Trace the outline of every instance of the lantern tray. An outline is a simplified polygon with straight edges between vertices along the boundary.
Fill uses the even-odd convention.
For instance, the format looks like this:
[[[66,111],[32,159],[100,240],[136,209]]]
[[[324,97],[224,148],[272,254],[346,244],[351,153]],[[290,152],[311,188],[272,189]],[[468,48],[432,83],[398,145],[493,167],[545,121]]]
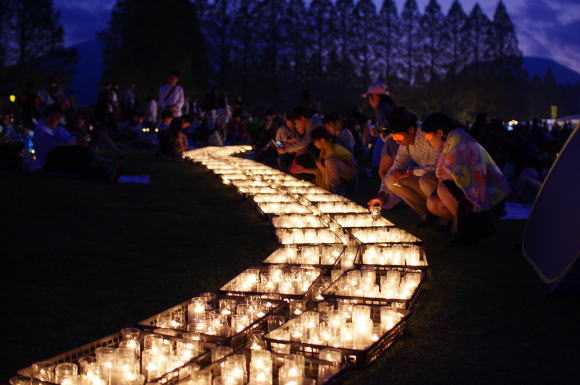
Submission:
[[[170,308],[156,315],[150,317],[138,323],[139,327],[147,331],[165,335],[170,334],[178,336],[188,332],[187,327],[189,320],[188,306],[192,303],[188,300]],[[266,315],[255,320],[243,330],[229,337],[200,333],[202,341],[214,342],[223,345],[231,346],[235,349],[243,348],[248,343],[248,337],[252,330],[257,329],[263,329],[267,328],[267,322],[269,317],[273,315],[287,315],[288,311],[288,304],[283,301],[272,301],[275,305]],[[162,327],[160,320],[166,317],[176,320],[181,320],[176,326],[170,327]],[[221,295],[218,299],[230,298],[231,299],[240,299],[240,296],[225,296]]]
[[[412,310],[399,310],[403,315],[402,319],[398,322],[389,330],[383,334],[380,338],[365,349],[358,349],[346,348],[307,343],[298,341],[281,340],[272,338],[268,334],[263,338],[265,339],[269,350],[271,350],[289,345],[291,354],[301,354],[307,357],[318,358],[320,351],[327,348],[334,349],[341,351],[346,360],[354,367],[360,369],[367,367],[375,361],[378,357],[392,346],[399,337],[403,334],[408,321],[412,313]],[[376,321],[380,315],[380,310],[381,306],[371,306],[371,318]]]
[[[421,270],[417,270],[405,268],[393,268],[388,270],[376,270],[376,276],[378,280],[380,276],[386,275],[388,271],[396,270],[402,273],[419,273],[421,276],[419,283],[410,298],[406,299],[394,298],[385,298],[339,294],[335,293],[336,286],[340,284],[342,279],[346,279],[348,272],[357,269],[351,269],[346,271],[323,292],[322,295],[326,301],[334,301],[338,300],[354,304],[388,306],[400,309],[411,309],[413,306],[423,285],[425,275]],[[364,269],[367,270],[375,270],[373,269]]]
[[[305,379],[314,380],[313,384],[324,385],[329,385],[340,384],[342,381],[346,372],[354,366],[349,362],[344,362],[339,365],[338,372],[323,382],[318,383],[318,369],[320,364],[330,364],[330,362],[318,359],[313,357],[305,356]],[[276,353],[271,351],[273,370],[273,384],[278,384],[278,374],[280,369],[284,362],[285,354]],[[208,371],[212,373],[212,379],[217,376],[221,375],[221,364],[227,360],[227,358],[230,354],[216,361],[201,371]],[[250,369],[251,349],[246,348],[233,352],[232,354],[243,354],[246,358],[246,373],[250,373]]]
[[[201,341],[204,352],[199,355],[180,367],[176,368],[156,379],[146,381],[147,384],[166,385],[173,385],[187,377],[188,377],[193,367],[197,366],[201,367],[205,367],[211,363],[211,354],[210,349],[217,345],[214,343]],[[110,348],[116,348],[122,340],[122,334],[118,332],[90,343],[51,358],[44,360],[55,364],[63,363],[67,362],[72,363],[76,363],[81,357],[94,356],[97,348],[105,347]],[[32,365],[17,371],[18,375],[32,378],[33,373]],[[140,339],[141,347],[143,344],[143,336],[153,333],[142,331],[140,334]],[[175,341],[180,338],[168,336],[164,336],[164,338]],[[54,384],[50,382],[42,381],[43,384]]]
[[[382,243],[378,244],[362,244],[358,246],[357,261],[356,259],[355,266],[362,269],[386,270],[401,269],[405,269],[420,270],[424,272],[428,269],[428,265],[427,254],[424,246],[415,244],[391,244]],[[419,253],[418,263],[408,264],[404,261],[400,263],[394,263],[391,259],[384,264],[378,263],[368,263],[368,259],[365,260],[365,253],[371,251],[374,247],[379,253],[383,248],[387,253],[391,249],[395,248],[408,249],[414,249]]]
[[[249,296],[254,295],[259,296],[264,299],[268,299],[277,301],[296,300],[303,300],[309,298],[312,292],[313,287],[318,283],[322,283],[326,270],[317,268],[314,266],[308,266],[308,268],[313,268],[318,270],[318,277],[312,281],[307,290],[301,293],[284,293],[280,292],[250,291],[239,290],[238,288],[233,286],[238,276],[237,276],[229,282],[224,285],[220,290],[223,295],[232,296]],[[260,270],[260,274],[265,273],[272,267],[270,266],[260,266],[255,268]],[[305,268],[304,265],[301,266],[278,265],[282,268],[292,269],[293,268]]]

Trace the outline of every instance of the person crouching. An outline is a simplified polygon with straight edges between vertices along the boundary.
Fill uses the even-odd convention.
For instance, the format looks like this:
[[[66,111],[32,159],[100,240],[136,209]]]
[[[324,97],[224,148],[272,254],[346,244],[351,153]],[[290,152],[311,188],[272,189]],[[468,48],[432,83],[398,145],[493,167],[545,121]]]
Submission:
[[[315,171],[316,179],[316,184],[320,187],[337,194],[344,195],[354,187],[358,172],[358,168],[351,152],[335,142],[335,138],[323,127],[317,127],[311,133],[311,138],[313,143],[320,151],[320,156],[316,162],[317,168]]]

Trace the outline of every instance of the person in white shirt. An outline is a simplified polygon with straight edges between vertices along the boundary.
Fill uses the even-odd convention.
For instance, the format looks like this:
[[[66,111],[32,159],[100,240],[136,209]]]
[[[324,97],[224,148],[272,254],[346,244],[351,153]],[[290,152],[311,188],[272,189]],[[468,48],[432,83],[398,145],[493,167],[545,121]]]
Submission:
[[[58,147],[65,146],[74,146],[81,142],[85,143],[87,138],[76,138],[68,132],[65,128],[60,125],[62,114],[59,108],[55,105],[51,105],[46,108],[45,113],[45,118],[38,123],[34,131],[33,142],[36,157],[39,167],[44,167],[47,155],[53,150]]]
[[[158,119],[158,107],[157,102],[155,98],[150,96],[147,99],[145,111],[145,115],[144,120],[149,127],[151,128],[156,127]]]
[[[389,112],[387,120],[387,127],[393,138],[400,145],[393,163],[383,180],[381,190],[378,197],[368,202],[369,207],[379,203],[383,203],[385,194],[389,189],[403,199],[422,219],[417,225],[421,227],[432,224],[437,218],[428,212],[426,204],[428,198],[433,192],[437,186],[437,179],[435,175],[435,170],[441,151],[433,149],[425,138],[424,134],[418,126],[416,116],[404,107],[397,107]]]
[[[169,74],[168,83],[160,87],[158,97],[158,106],[161,111],[171,111],[174,117],[181,117],[183,108],[185,101],[185,97],[183,88],[177,84],[179,80],[179,74],[175,71],[173,71]]]

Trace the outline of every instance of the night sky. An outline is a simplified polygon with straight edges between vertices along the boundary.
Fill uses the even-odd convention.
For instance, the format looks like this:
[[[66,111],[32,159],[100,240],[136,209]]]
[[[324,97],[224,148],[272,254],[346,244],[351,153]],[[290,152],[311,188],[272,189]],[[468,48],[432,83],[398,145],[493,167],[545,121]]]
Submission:
[[[505,4],[516,26],[521,49],[525,56],[538,56],[552,59],[580,72],[580,0],[504,0]],[[96,33],[106,28],[110,12],[116,1],[112,0],[55,0],[55,5],[61,12],[61,16],[66,32],[66,44],[70,46],[88,40],[93,40]],[[479,3],[491,19],[498,0],[480,0]],[[468,14],[476,0],[461,0],[465,10]],[[444,12],[446,12],[453,0],[439,0]],[[419,8],[423,10],[429,0],[418,0]],[[396,0],[400,11],[405,0]],[[378,7],[382,0],[374,0]],[[164,3],[160,1],[160,6]]]

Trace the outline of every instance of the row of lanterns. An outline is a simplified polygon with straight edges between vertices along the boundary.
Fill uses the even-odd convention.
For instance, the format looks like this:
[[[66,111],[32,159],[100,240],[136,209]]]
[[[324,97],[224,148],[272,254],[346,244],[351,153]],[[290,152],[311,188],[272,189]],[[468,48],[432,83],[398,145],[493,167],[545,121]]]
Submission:
[[[119,335],[47,361],[39,362],[19,372],[22,376],[11,379],[11,385],[53,384],[70,385],[141,385],[145,384],[222,385],[321,385],[341,374],[347,366],[369,364],[400,335],[422,281],[426,260],[419,240],[374,212],[306,182],[254,161],[234,156],[250,149],[245,146],[209,147],[188,152],[187,157],[211,170],[225,183],[233,186],[252,201],[260,212],[271,220],[281,247],[265,259],[262,266],[250,267],[225,284],[218,293],[205,293],[140,323],[138,329],[124,329]]]

